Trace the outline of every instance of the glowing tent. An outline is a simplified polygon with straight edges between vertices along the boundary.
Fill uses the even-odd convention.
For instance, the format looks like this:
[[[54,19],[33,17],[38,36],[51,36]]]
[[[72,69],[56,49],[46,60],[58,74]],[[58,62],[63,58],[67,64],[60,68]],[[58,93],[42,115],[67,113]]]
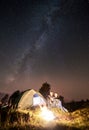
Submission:
[[[32,89],[30,90],[28,90],[23,93],[18,103],[17,108],[20,109],[27,109],[31,107],[32,106],[37,106],[37,105],[41,106],[42,105],[46,105],[46,101],[42,95],[38,92]]]

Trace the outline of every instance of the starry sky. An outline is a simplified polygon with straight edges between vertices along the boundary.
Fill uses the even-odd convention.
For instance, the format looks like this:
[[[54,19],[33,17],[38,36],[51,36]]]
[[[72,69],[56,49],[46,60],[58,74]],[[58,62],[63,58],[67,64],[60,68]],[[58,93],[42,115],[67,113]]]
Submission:
[[[52,91],[57,92],[65,97],[66,100],[72,100],[89,99],[89,1],[87,0],[1,0],[0,3],[0,92],[6,92],[11,93],[16,90],[25,90],[31,88],[33,88],[37,90],[41,87],[42,83],[47,82],[51,85]]]

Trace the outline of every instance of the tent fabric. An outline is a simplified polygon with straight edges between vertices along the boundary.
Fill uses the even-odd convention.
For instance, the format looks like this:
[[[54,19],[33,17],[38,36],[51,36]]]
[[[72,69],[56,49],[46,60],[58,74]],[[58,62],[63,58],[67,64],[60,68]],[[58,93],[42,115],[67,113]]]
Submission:
[[[33,95],[33,106],[42,105],[43,105],[44,101],[42,97],[41,98],[38,94],[34,94],[36,95]]]
[[[30,106],[41,105],[46,105],[46,101],[42,95],[38,92],[34,91],[36,90],[30,89],[32,90],[28,90],[24,92],[19,101],[18,104],[17,108],[22,109],[26,109],[32,107]],[[36,98],[37,98],[37,99],[36,100]]]

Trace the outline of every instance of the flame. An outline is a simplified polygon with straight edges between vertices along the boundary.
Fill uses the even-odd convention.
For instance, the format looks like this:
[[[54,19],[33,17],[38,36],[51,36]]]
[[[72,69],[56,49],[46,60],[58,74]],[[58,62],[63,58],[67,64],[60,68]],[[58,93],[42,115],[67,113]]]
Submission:
[[[42,107],[41,110],[40,117],[47,121],[52,121],[55,117],[52,111],[50,110],[46,107]]]

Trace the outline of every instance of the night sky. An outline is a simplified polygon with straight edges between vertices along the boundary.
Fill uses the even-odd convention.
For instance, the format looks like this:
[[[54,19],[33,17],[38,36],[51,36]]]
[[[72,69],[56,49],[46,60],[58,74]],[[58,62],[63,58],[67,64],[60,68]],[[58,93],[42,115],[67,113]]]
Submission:
[[[65,97],[66,100],[72,100],[89,99],[89,1],[87,0],[0,0],[0,92],[6,92],[11,93],[16,90],[23,90],[32,88],[37,90],[41,87],[42,83],[47,82],[51,85],[52,91],[57,92]]]

